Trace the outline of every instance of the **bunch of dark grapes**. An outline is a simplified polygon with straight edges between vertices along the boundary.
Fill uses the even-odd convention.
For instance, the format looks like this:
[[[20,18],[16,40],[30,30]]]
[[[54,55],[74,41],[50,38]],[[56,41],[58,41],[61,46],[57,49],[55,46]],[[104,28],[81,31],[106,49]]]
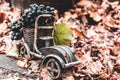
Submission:
[[[17,21],[13,23],[12,24],[10,27],[11,31],[12,29],[11,39],[14,40],[18,40],[22,38],[23,36],[23,30],[22,32],[23,28],[34,28],[35,26],[35,21],[38,15],[43,14],[50,14],[54,16],[54,9],[55,11],[54,7],[46,6],[42,4],[39,5],[35,4],[31,4],[28,9],[24,11],[24,12],[21,16],[21,18]],[[39,22],[39,25],[43,26],[44,24],[44,26],[48,25],[52,25],[51,24],[52,21],[53,23],[54,19],[55,18],[51,17],[50,18],[47,22],[46,24],[45,20],[46,22],[45,18],[43,18],[39,19],[38,24]]]
[[[18,32],[13,31],[11,35],[11,39],[14,40],[18,40],[22,38],[23,36],[23,32],[22,31],[18,31]]]
[[[29,8],[25,11],[21,17],[21,21],[23,22],[24,26],[24,28],[34,28],[35,26],[35,21],[37,16],[41,14],[50,14],[54,16],[54,10],[56,10],[52,7],[43,5],[43,4],[38,5],[36,4],[31,4]],[[44,25],[45,27],[46,24],[44,18],[41,18],[38,23],[40,23],[40,25]],[[52,18],[51,21],[53,21]]]
[[[20,21],[16,21],[13,23],[12,24],[10,27],[11,31],[12,29],[11,38],[13,40],[18,40],[22,38],[23,37],[23,33],[22,29],[23,27],[23,23],[19,20]]]

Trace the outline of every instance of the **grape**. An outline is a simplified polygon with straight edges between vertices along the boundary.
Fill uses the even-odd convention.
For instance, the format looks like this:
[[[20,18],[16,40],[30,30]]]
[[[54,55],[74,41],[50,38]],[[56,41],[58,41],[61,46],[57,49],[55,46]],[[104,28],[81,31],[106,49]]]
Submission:
[[[46,10],[49,11],[50,11],[50,6],[46,6]]]
[[[32,11],[27,14],[30,16],[32,16]]]
[[[16,40],[17,40],[17,36],[14,36],[13,39]]]
[[[37,10],[37,13],[38,15],[41,14],[41,10]]]
[[[55,10],[54,7],[51,7],[50,10],[53,11]]]
[[[12,32],[11,35],[14,36],[15,36],[15,32]]]
[[[31,8],[33,12],[34,9],[35,12],[36,8],[37,7],[33,7]]]
[[[32,15],[31,11],[29,14],[28,12],[27,18],[30,19]]]
[[[50,14],[53,15],[54,15],[54,11],[51,11]]]
[[[31,13],[33,17],[34,16],[36,15],[36,11],[32,11]]]
[[[38,7],[38,5],[34,3],[33,5],[32,3],[33,7]]]
[[[13,31],[16,30],[16,26],[13,25],[9,28]]]

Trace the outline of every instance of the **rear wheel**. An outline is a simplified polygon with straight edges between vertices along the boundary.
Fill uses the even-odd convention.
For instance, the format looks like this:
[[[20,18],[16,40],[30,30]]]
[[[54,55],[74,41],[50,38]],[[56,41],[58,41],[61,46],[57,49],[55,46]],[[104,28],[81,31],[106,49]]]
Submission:
[[[60,64],[56,59],[52,58],[48,60],[45,65],[48,75],[53,79],[56,79],[60,77],[61,71],[61,65]]]

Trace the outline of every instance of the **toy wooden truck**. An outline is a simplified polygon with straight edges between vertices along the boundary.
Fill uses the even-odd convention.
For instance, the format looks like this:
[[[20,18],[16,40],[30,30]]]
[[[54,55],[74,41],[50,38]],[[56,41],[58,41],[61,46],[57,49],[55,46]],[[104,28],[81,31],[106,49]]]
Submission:
[[[29,55],[27,56],[34,55],[38,57],[42,60],[41,66],[43,66],[44,65],[47,70],[48,74],[52,79],[56,79],[59,78],[60,74],[62,73],[62,69],[66,69],[70,67],[72,67],[77,64],[80,64],[80,60],[79,62],[75,56],[74,57],[74,53],[75,53],[73,49],[72,50],[69,46],[61,45],[54,45],[54,40],[53,35],[54,29],[54,25],[50,26],[38,26],[38,22],[39,18],[43,17],[50,18],[48,17],[53,17],[52,15],[46,14],[41,14],[43,15],[39,15],[36,19],[35,24],[35,28],[33,29],[26,28],[23,30],[24,36],[24,40],[23,45],[20,49],[20,53],[23,54],[23,53]]]

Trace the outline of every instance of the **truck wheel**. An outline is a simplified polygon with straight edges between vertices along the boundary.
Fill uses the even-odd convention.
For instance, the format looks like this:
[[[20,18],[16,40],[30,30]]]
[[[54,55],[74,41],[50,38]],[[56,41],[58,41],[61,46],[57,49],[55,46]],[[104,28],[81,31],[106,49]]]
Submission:
[[[53,79],[56,79],[60,77],[61,71],[61,65],[60,64],[56,59],[53,58],[49,59],[46,63],[45,67],[46,67],[48,75]]]

